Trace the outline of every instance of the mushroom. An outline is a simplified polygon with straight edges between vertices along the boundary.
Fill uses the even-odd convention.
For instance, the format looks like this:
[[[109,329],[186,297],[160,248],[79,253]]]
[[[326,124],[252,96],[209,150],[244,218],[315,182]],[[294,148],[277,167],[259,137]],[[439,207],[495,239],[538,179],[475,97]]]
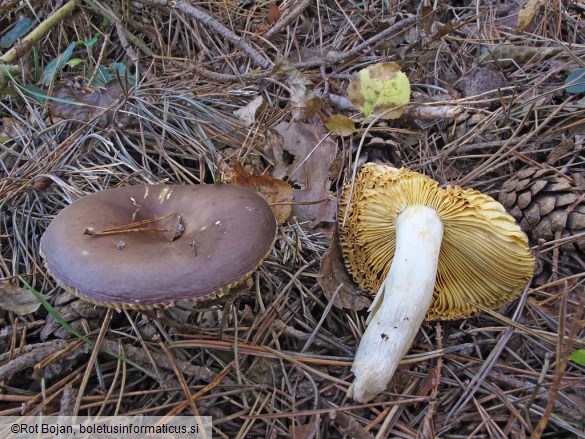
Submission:
[[[218,185],[155,185],[151,186],[131,186],[102,191],[83,197],[62,210],[50,224],[41,240],[41,250],[47,269],[63,288],[84,300],[107,307],[143,309],[169,307],[180,301],[193,302],[217,298],[252,274],[271,250],[276,234],[276,221],[270,207],[260,195],[241,186]]]
[[[473,303],[493,308],[500,306],[515,298],[532,276],[535,260],[530,251],[527,238],[503,206],[490,197],[475,190],[456,187],[440,188],[437,182],[426,176],[403,168],[399,169],[383,165],[365,164],[353,183],[346,186],[342,195],[339,209],[340,239],[346,265],[350,273],[366,291],[377,292],[369,311],[366,329],[359,345],[352,368],[355,378],[347,394],[359,402],[366,402],[385,390],[399,362],[408,351],[423,320],[464,318],[480,311]]]

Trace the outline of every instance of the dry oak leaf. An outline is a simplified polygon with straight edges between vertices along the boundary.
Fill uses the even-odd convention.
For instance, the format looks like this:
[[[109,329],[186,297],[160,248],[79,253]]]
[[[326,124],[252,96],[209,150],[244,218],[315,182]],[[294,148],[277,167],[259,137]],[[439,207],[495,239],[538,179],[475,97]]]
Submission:
[[[289,182],[296,184],[301,188],[293,190],[293,198],[296,203],[293,207],[292,212],[297,218],[299,222],[309,221],[309,229],[321,228],[325,232],[330,232],[330,226],[335,223],[336,207],[336,202],[330,198],[330,168],[337,154],[337,144],[329,137],[324,127],[305,123],[282,123],[278,124],[275,128],[281,135],[283,139],[283,149],[295,157],[288,171]]]
[[[277,62],[274,71],[279,74],[285,76],[285,82],[288,86],[290,90],[290,96],[289,105],[291,114],[294,121],[298,121],[303,120],[313,115],[323,107],[323,102],[314,92],[314,86],[312,82],[288,60],[284,59]]]
[[[269,175],[255,175],[245,170],[241,163],[236,162],[233,167],[231,175],[231,180],[233,184],[239,185],[254,190],[264,197],[271,207],[274,214],[277,220],[278,224],[282,224],[290,217],[292,208],[290,203],[293,199],[293,188],[286,182],[277,179]]]

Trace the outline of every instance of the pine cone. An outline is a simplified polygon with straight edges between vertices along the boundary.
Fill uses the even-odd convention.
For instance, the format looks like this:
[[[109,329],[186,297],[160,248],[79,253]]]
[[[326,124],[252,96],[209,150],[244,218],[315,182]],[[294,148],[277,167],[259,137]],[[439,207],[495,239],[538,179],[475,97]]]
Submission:
[[[577,178],[572,178],[561,175],[552,169],[527,168],[519,172],[503,184],[499,197],[500,202],[516,219],[529,238],[535,241],[542,239],[548,241],[559,238],[564,238],[585,232],[585,198],[582,194],[582,186]],[[562,248],[566,250],[573,249],[585,252],[585,238],[565,244]]]
[[[85,334],[87,327],[91,330],[99,328],[103,319],[105,313],[105,309],[82,301],[69,293],[62,291],[55,301],[54,308],[58,311],[60,316],[72,327],[80,333]],[[40,335],[43,341],[47,340],[51,337],[66,339],[73,335],[66,329],[50,315],[49,315]],[[88,324],[84,327],[83,321]]]

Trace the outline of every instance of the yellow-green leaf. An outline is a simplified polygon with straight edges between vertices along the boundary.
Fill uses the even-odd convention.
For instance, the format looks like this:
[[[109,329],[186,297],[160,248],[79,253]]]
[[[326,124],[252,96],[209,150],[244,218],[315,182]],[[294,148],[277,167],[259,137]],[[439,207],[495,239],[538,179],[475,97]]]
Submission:
[[[585,366],[585,349],[579,349],[574,351],[570,354],[569,359],[570,360],[575,362],[582,366]]]
[[[410,98],[410,83],[406,75],[400,70],[400,66],[396,63],[392,62],[375,64],[359,71],[349,84],[348,91],[348,95],[353,104],[360,109],[363,114],[367,118],[371,115],[385,112],[382,119],[395,119],[400,117],[404,111],[404,104],[408,103]]]
[[[355,122],[349,118],[343,115],[337,114],[331,116],[325,120],[325,125],[329,131],[340,136],[344,137],[349,136],[357,131],[355,126]]]
[[[531,23],[535,16],[539,8],[543,2],[543,0],[527,0],[518,13],[518,19],[516,27],[521,30],[525,29]]]

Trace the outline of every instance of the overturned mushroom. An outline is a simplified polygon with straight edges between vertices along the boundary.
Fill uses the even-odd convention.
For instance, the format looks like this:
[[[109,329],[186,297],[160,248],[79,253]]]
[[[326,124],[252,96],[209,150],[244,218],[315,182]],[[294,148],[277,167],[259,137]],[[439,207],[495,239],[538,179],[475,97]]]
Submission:
[[[41,251],[48,270],[63,287],[84,300],[109,307],[145,309],[170,306],[179,301],[196,301],[217,298],[250,275],[271,251],[276,232],[276,221],[271,209],[260,195],[244,187],[223,185],[173,186],[158,185],[154,186],[133,186],[101,191],[80,199],[61,211],[50,224],[41,240]]]
[[[440,188],[437,182],[419,173],[382,165],[366,164],[354,182],[353,192],[347,185],[343,193],[339,210],[340,238],[346,265],[358,283],[366,290],[377,293],[369,310],[368,325],[359,345],[352,369],[356,378],[349,390],[349,395],[359,402],[366,402],[385,390],[399,362],[409,349],[424,318],[431,319],[453,319],[466,317],[478,311],[474,303],[494,308],[502,305],[516,297],[532,275],[535,261],[528,246],[527,237],[499,203],[476,190],[457,187]]]

